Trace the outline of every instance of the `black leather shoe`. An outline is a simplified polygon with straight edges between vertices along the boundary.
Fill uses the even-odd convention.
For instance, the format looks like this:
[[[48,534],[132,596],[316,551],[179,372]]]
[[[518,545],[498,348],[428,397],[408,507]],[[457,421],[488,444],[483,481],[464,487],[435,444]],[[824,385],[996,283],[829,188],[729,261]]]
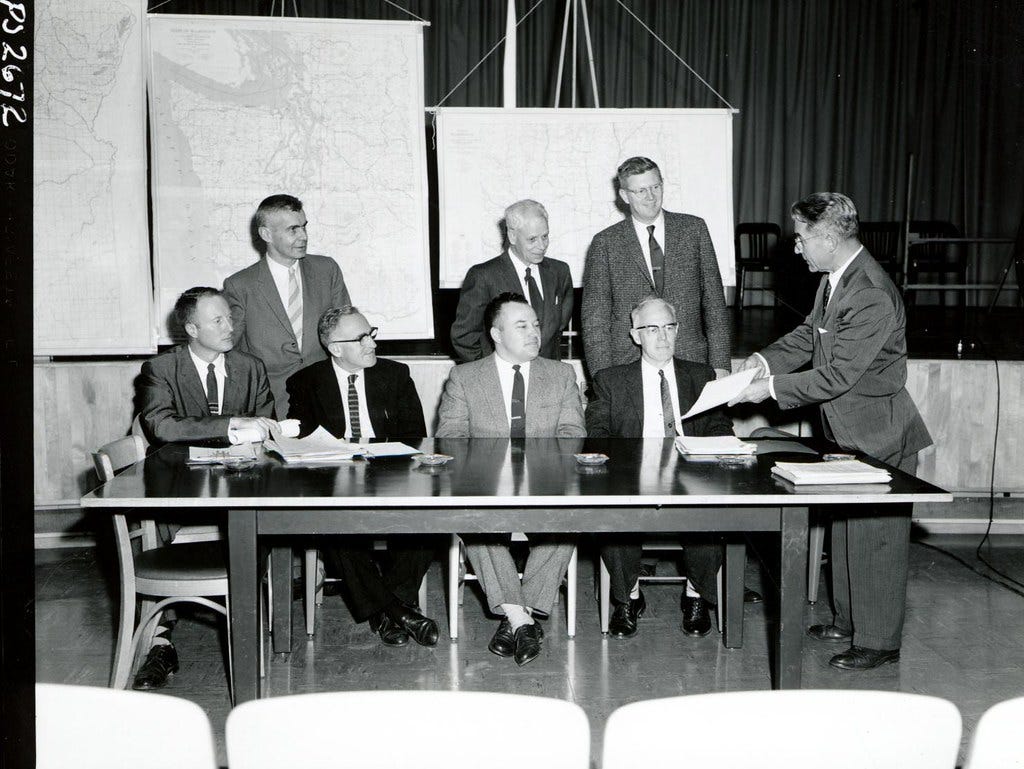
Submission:
[[[515,652],[515,638],[508,619],[503,618],[499,624],[498,628],[488,645],[488,650],[497,655],[503,657],[512,657]]]
[[[401,646],[406,645],[409,641],[410,635],[403,627],[393,620],[384,612],[380,612],[370,618],[370,625],[372,630],[380,635],[381,641],[388,646]]]
[[[638,631],[638,619],[642,617],[646,609],[646,601],[642,591],[637,599],[631,599],[624,603],[616,603],[608,628],[608,632],[612,637],[622,639],[634,637]]]
[[[538,624],[521,625],[514,633],[514,659],[518,666],[522,666],[535,659],[541,652],[541,637],[538,631]]]
[[[840,669],[857,671],[873,669],[885,664],[898,662],[900,657],[900,650],[876,650],[852,645],[848,650],[832,657],[829,662],[830,666]]]
[[[757,604],[763,602],[763,596],[758,591],[745,587],[744,590],[744,602],[746,603]]]
[[[807,631],[807,635],[819,641],[830,642],[850,642],[852,639],[852,634],[843,630],[832,624],[820,624],[809,627]]]
[[[177,653],[173,644],[161,644],[151,648],[144,663],[137,673],[133,682],[133,690],[148,690],[162,687],[166,685],[170,676],[179,671],[179,662]]]
[[[689,636],[700,637],[705,636],[711,631],[711,621],[707,602],[699,597],[695,598],[685,595],[682,602],[683,611],[682,631]]]
[[[433,646],[437,643],[439,634],[437,625],[435,621],[422,615],[413,608],[401,604],[389,606],[385,611],[390,620],[421,646]]]

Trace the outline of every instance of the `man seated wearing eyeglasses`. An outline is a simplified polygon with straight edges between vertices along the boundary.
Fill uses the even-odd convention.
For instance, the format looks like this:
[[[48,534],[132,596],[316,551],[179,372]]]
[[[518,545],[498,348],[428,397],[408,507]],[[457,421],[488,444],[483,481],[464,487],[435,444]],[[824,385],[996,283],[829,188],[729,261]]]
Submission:
[[[730,334],[722,281],[715,252],[706,223],[700,217],[663,210],[664,181],[657,163],[646,157],[632,157],[623,162],[617,170],[618,193],[629,210],[629,217],[594,235],[585,263],[581,309],[582,339],[587,367],[591,376],[606,367],[635,361],[640,355],[629,339],[630,310],[646,295],[654,294],[666,300],[678,313],[678,332],[674,340],[676,357],[711,365],[723,376],[731,370]]]
[[[586,412],[587,432],[590,437],[625,437],[672,438],[678,435],[705,436],[733,435],[731,419],[719,408],[681,421],[708,381],[715,379],[715,371],[707,365],[684,360],[673,355],[678,328],[676,312],[672,305],[657,296],[648,296],[631,311],[632,328],[628,334],[641,351],[640,360],[603,369],[594,376],[592,397]],[[642,536],[618,534],[603,539],[601,555],[609,571],[613,612],[609,625],[609,634],[614,638],[629,638],[637,633],[639,620],[646,608],[646,601],[639,588]],[[706,596],[715,591],[717,573],[722,561],[722,546],[702,535],[687,535],[684,539],[683,559],[686,588],[682,600],[683,615],[682,630],[689,636],[704,636],[712,629]]]
[[[317,328],[320,342],[331,357],[304,368],[288,378],[289,417],[300,420],[300,436],[307,435],[321,426],[337,438],[358,442],[381,439],[423,438],[426,434],[422,405],[406,364],[376,357],[376,331],[357,308],[349,305],[330,308],[321,315]],[[432,550],[417,536],[389,536],[386,559],[379,567],[373,555],[373,537],[346,537],[339,546],[325,552],[342,575],[353,616],[359,622],[367,620],[386,646],[406,645],[411,638],[423,646],[434,646],[439,638],[436,622],[422,615],[416,603],[417,590],[433,556]]]

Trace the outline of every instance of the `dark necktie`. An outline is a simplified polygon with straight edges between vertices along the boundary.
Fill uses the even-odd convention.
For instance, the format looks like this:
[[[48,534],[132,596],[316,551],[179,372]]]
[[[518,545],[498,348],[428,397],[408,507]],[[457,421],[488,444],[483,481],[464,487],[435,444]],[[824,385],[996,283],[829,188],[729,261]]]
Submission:
[[[361,429],[359,411],[359,399],[355,384],[358,374],[350,374],[348,377],[348,383],[347,400],[349,412],[351,431],[351,440],[355,442],[359,442],[361,435]]]
[[[664,254],[654,235],[655,229],[655,225],[649,225],[647,229],[649,233],[649,249],[655,292],[658,296],[662,296],[664,287]]]
[[[663,370],[659,369],[660,387],[661,402],[665,421],[665,437],[673,437],[677,435],[675,424],[674,413],[668,383],[665,377]]]
[[[219,393],[214,364],[209,362],[206,379],[207,398],[209,413],[212,415],[218,415],[220,410],[219,407]]]
[[[511,413],[510,438],[525,438],[525,382],[518,363],[512,366],[515,372],[513,383],[510,412]]]
[[[537,316],[539,322],[543,323],[543,300],[536,282],[531,273],[531,268],[527,267],[525,271],[525,275],[529,296],[530,305],[534,310]]]
[[[823,313],[827,307],[831,293],[831,284],[830,280],[826,277],[825,284],[823,294],[822,309]]]

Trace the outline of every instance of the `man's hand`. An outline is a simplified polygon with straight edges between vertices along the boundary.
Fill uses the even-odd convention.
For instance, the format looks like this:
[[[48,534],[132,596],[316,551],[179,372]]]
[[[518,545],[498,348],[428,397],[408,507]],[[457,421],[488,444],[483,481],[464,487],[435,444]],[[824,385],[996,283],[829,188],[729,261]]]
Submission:
[[[736,373],[752,369],[757,369],[756,378],[762,378],[767,376],[768,372],[763,360],[760,356],[753,354],[740,364],[737,369]]]
[[[758,403],[770,397],[769,385],[767,377],[753,380],[738,396],[729,401],[728,405],[731,406],[745,402]]]
[[[724,377],[728,376],[732,373],[725,369],[717,368],[713,368],[716,375],[716,379],[720,379]]]
[[[265,417],[232,417],[229,423],[229,432],[244,430],[255,430],[259,435],[258,441],[264,441],[272,434],[280,435],[278,422],[272,419]]]

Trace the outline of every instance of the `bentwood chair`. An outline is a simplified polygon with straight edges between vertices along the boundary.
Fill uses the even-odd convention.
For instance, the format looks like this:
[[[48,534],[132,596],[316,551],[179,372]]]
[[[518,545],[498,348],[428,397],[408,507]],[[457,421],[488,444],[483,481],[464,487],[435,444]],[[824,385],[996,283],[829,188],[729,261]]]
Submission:
[[[779,690],[730,692],[684,696],[635,702],[619,708],[609,716],[604,735],[603,769],[633,769],[637,767],[679,765],[680,727],[700,738],[686,741],[686,765],[738,769],[756,766],[765,769],[816,769],[826,763],[830,769],[955,769],[962,727],[960,713],[952,703],[940,698],[900,692],[842,690]]]
[[[772,251],[781,238],[781,228],[774,223],[760,222],[739,223],[735,229],[735,252],[737,272],[737,289],[738,293],[736,306],[739,311],[743,309],[746,276],[748,272],[772,272],[774,268]],[[777,292],[773,287],[772,293],[777,305]]]
[[[179,544],[159,545],[153,520],[142,519],[130,525],[127,515],[118,512],[113,518],[120,573],[121,595],[118,632],[110,686],[122,690],[128,683],[139,648],[148,649],[161,614],[166,607],[177,603],[193,603],[212,609],[225,617],[229,617],[227,568],[223,544],[214,540]],[[105,445],[92,455],[97,473],[102,482],[110,481],[116,472],[145,458],[145,449],[140,436],[130,435]],[[142,598],[138,622],[135,622],[137,603]],[[230,650],[230,625],[228,621],[228,646]],[[230,680],[230,651],[227,658]],[[211,598],[221,599],[223,603],[215,602]]]
[[[973,734],[964,769],[1024,769],[1024,735],[1021,730],[1024,723],[1024,696],[996,704],[987,710],[982,716]]]
[[[230,711],[226,724],[227,758],[230,769],[275,769],[286,766],[379,769],[414,766],[418,769],[449,769],[454,766],[518,769],[526,765],[537,769],[589,769],[590,728],[581,706],[559,699],[489,692],[411,690],[336,692],[277,697],[247,702]]]
[[[147,692],[116,691],[107,688],[53,684],[36,684],[36,765],[38,769],[134,769],[141,766],[150,769],[216,769],[215,746],[209,719],[198,705],[182,698]]]

